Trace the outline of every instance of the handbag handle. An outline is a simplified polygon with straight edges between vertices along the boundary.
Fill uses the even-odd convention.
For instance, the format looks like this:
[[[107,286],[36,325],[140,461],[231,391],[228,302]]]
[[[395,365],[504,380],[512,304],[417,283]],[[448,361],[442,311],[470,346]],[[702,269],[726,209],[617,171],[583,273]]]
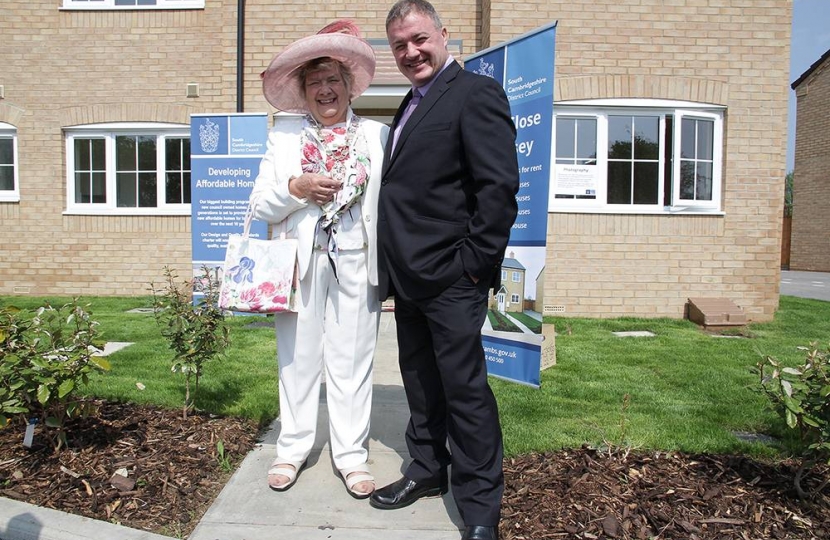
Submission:
[[[246,213],[245,218],[243,229],[243,238],[246,239],[248,238],[250,233],[250,229],[253,219],[253,207],[252,203],[249,203]],[[285,219],[279,223],[279,237],[282,241],[286,236],[286,228]]]

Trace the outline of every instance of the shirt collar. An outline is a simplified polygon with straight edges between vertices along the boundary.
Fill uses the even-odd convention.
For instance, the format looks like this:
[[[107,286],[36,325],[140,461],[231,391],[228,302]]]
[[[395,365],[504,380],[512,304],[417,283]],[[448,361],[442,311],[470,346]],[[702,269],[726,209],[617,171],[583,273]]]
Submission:
[[[449,65],[455,61],[454,57],[451,55],[449,55],[447,60],[444,65],[438,73],[427,83],[422,86],[418,87],[413,87],[413,93],[416,88],[421,96],[425,96],[433,84],[441,74]]]

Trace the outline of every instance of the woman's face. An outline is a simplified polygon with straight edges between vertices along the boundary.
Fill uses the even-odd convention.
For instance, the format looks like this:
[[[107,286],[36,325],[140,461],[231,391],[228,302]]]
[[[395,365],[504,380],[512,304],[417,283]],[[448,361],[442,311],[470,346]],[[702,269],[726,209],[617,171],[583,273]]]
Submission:
[[[323,66],[319,69],[307,74],[304,82],[305,96],[308,109],[314,118],[324,126],[345,122],[347,109],[349,105],[349,90],[336,64],[329,64]]]

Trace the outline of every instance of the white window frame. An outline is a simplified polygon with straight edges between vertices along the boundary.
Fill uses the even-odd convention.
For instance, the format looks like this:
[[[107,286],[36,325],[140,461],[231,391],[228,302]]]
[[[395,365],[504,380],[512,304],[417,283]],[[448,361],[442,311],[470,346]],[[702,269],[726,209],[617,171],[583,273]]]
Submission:
[[[19,171],[18,138],[16,127],[6,123],[0,122],[0,138],[12,140],[13,178],[14,186],[12,190],[0,190],[0,202],[20,202]]]
[[[722,187],[721,177],[722,173],[723,131],[722,125],[723,120],[722,116],[702,111],[694,111],[678,109],[675,114],[673,141],[680,141],[682,122],[683,117],[714,121],[713,146],[712,195],[712,201],[693,201],[680,199],[680,189],[672,189],[672,206],[676,208],[693,207],[717,210],[720,206]],[[673,151],[673,174],[679,186],[681,160],[680,155],[680,144],[675,144]]]
[[[115,0],[63,0],[61,9],[66,10],[146,10],[169,9],[204,9],[205,5],[205,0],[155,0],[156,5],[116,5]]]
[[[77,126],[64,129],[66,160],[66,214],[93,215],[191,215],[191,203],[169,204],[165,202],[166,184],[165,139],[170,138],[190,138],[190,129],[188,125],[153,123],[114,123]],[[157,207],[118,207],[116,192],[116,155],[115,140],[118,135],[156,135],[156,185]],[[105,139],[105,158],[106,166],[105,179],[107,201],[103,203],[75,203],[75,166],[74,141],[78,139],[101,138]]]
[[[520,283],[521,281],[521,272],[517,271],[512,271],[512,274],[511,279],[513,283]]]
[[[723,131],[725,107],[711,104],[669,100],[631,99],[609,99],[559,102],[554,105],[551,184],[549,192],[549,212],[617,213],[630,214],[713,213],[722,214]],[[636,116],[658,116],[660,145],[658,172],[658,204],[608,204],[608,117],[613,115]],[[595,118],[597,122],[596,199],[556,198],[556,119],[560,117]],[[714,121],[713,154],[712,201],[680,200],[679,195],[680,171],[680,131],[683,117],[710,120]],[[672,140],[673,170],[671,179],[665,178],[665,162],[666,118],[669,114],[674,117]],[[666,206],[663,199],[666,181],[672,181],[671,204]]]
[[[518,303],[520,302],[520,298],[518,294],[514,293],[512,293],[511,296],[511,303]]]

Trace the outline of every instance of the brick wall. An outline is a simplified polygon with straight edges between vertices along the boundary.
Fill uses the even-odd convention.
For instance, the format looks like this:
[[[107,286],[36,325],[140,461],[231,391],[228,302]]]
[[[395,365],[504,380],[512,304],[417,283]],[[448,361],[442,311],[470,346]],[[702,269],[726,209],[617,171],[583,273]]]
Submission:
[[[792,230],[790,269],[797,270],[830,272],[830,214],[826,205],[830,199],[830,58],[826,58],[796,89],[797,108]]]
[[[557,19],[555,101],[598,98],[664,98],[726,105],[723,216],[549,214],[544,304],[564,309],[566,315],[603,317],[627,315],[682,317],[688,297],[723,297],[733,299],[754,320],[770,320],[777,308],[780,273],[781,209],[783,205],[791,13],[791,0],[640,0],[632,3],[615,0],[551,0],[541,4],[501,1],[491,3],[491,42],[497,43]]]
[[[777,307],[784,168],[791,0],[551,0],[531,2],[448,0],[435,3],[453,39],[463,40],[462,57],[558,19],[555,100],[618,97],[685,99],[726,105],[723,216],[661,216],[554,213],[549,217],[544,303],[565,308],[565,314],[595,316],[636,315],[681,317],[688,296],[721,296],[733,299],[755,320],[769,320]],[[122,121],[188,122],[189,114],[236,111],[236,0],[207,0],[205,10],[88,12],[60,11],[57,0],[3,0],[0,33],[5,38],[0,54],[6,98],[0,101],[0,121],[16,125],[19,137],[20,203],[0,203],[0,220],[5,240],[0,248],[0,294],[98,295],[145,294],[149,281],[160,281],[164,264],[188,275],[190,259],[190,222],[189,217],[63,216],[67,204],[63,128],[80,123]],[[303,0],[277,2],[247,1],[244,67],[244,111],[271,111],[261,95],[259,74],[277,51],[296,38],[314,32],[332,19],[346,17],[356,20],[367,38],[385,38],[384,21],[392,1],[341,2],[309,4]],[[185,98],[186,84],[199,83],[199,98]]]

